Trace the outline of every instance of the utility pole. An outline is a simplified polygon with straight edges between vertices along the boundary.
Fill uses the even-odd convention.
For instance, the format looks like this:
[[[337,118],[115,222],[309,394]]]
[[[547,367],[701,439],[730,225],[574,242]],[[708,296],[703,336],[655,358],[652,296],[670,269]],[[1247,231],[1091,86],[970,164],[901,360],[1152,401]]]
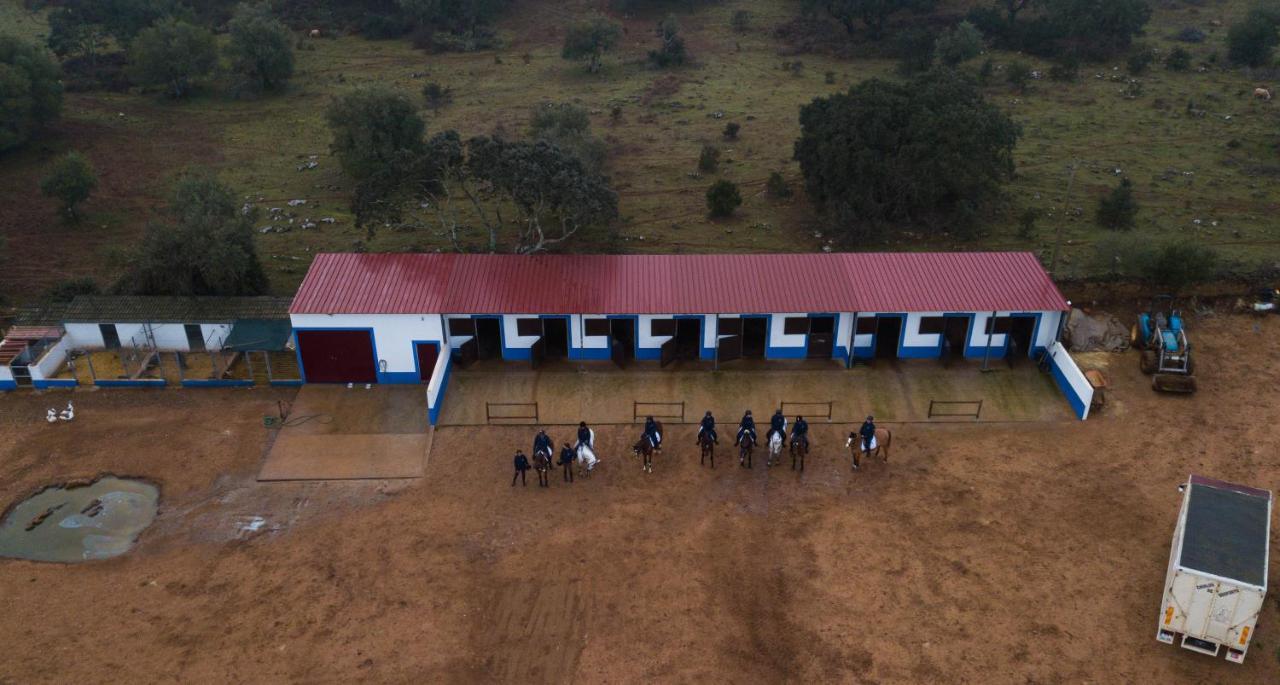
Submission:
[[[1048,270],[1051,276],[1057,277],[1056,265],[1058,261],[1062,239],[1063,227],[1067,219],[1067,213],[1069,210],[1069,201],[1071,194],[1077,169],[1079,165],[1079,158],[1073,158],[1065,196],[1063,201],[1062,212],[1062,217],[1060,218],[1051,255],[1050,265]]]

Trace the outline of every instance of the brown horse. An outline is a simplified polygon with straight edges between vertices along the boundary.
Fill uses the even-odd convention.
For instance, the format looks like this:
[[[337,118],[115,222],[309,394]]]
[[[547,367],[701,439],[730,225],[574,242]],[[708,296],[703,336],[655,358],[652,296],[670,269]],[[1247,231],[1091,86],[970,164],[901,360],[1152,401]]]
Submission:
[[[755,442],[750,432],[745,432],[740,443],[740,466],[744,466],[748,468],[752,468],[752,456]]]
[[[850,432],[846,444],[850,451],[852,459],[852,470],[860,470],[860,454],[866,454],[869,458],[882,455],[882,463],[887,463],[889,456],[889,450],[892,438],[890,429],[876,428],[873,444],[875,445],[872,449],[867,450],[860,435],[855,432]]]
[[[642,466],[644,471],[648,473],[652,473],[653,467],[653,456],[655,452],[660,452],[661,448],[653,442],[647,433],[642,435],[633,448],[633,453],[637,456],[642,457]],[[656,430],[659,435],[663,434],[664,428],[661,422],[655,421],[656,426]]]
[[[549,472],[552,467],[552,460],[550,452],[539,450],[534,453],[533,464],[538,475],[540,487],[549,487]]]
[[[790,442],[790,453],[792,460],[792,470],[797,470],[797,460],[799,469],[803,473],[805,458],[809,452],[810,444],[806,435],[799,438],[793,438]]]
[[[714,462],[714,454],[715,444],[711,436],[708,432],[704,431],[698,435],[698,442],[701,452],[700,465],[705,465],[706,459],[710,458],[711,468],[715,469]]]

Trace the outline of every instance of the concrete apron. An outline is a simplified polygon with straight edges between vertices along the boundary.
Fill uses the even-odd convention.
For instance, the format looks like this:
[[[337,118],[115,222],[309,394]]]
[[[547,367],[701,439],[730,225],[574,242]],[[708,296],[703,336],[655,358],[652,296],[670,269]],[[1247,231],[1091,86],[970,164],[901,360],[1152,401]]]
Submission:
[[[1048,374],[1037,371],[1029,361],[1011,369],[1001,361],[984,373],[976,362],[957,362],[946,368],[937,360],[895,360],[846,369],[837,364],[770,362],[767,368],[707,370],[703,369],[660,369],[654,364],[636,363],[624,371],[606,363],[559,365],[551,370],[532,371],[522,365],[490,366],[455,371],[446,393],[438,427],[493,423],[530,424],[532,419],[488,420],[487,414],[532,416],[536,402],[537,422],[548,425],[571,424],[582,420],[599,425],[632,423],[650,413],[665,423],[697,423],[707,409],[713,411],[722,430],[736,425],[744,410],[751,408],[759,425],[766,426],[773,410],[782,407],[791,421],[799,413],[812,423],[859,423],[870,413],[880,422],[1070,421],[1075,417]],[[486,407],[486,403],[530,403],[520,407]],[[974,404],[933,404],[934,417],[929,416],[931,401],[962,402]],[[978,400],[982,403],[979,418],[973,418]]]

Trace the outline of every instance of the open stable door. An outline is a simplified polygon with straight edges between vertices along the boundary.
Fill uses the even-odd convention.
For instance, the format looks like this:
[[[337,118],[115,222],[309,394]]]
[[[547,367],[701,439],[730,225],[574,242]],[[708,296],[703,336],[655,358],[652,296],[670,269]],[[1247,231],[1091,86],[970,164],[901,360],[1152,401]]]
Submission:
[[[545,338],[540,338],[530,347],[530,358],[531,368],[536,369],[540,367],[544,361],[546,356],[546,345]]]
[[[743,358],[743,320],[739,318],[720,318],[717,323],[718,336],[716,358],[717,364]]]
[[[677,358],[679,350],[679,344],[676,338],[673,337],[661,345],[660,352],[660,367],[666,367]]]
[[[477,339],[474,337],[464,343],[458,348],[457,355],[458,364],[465,369],[479,359],[478,355],[479,345]]]

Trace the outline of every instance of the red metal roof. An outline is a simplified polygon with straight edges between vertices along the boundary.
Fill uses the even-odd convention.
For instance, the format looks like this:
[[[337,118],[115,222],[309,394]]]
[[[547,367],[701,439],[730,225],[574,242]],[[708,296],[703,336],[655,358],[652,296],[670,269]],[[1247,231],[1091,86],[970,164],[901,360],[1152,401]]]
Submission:
[[[316,257],[289,311],[294,314],[574,314],[667,314],[813,312],[1063,311],[1067,303],[1033,254],[1027,253],[819,253],[813,254],[651,255],[320,254]]]

